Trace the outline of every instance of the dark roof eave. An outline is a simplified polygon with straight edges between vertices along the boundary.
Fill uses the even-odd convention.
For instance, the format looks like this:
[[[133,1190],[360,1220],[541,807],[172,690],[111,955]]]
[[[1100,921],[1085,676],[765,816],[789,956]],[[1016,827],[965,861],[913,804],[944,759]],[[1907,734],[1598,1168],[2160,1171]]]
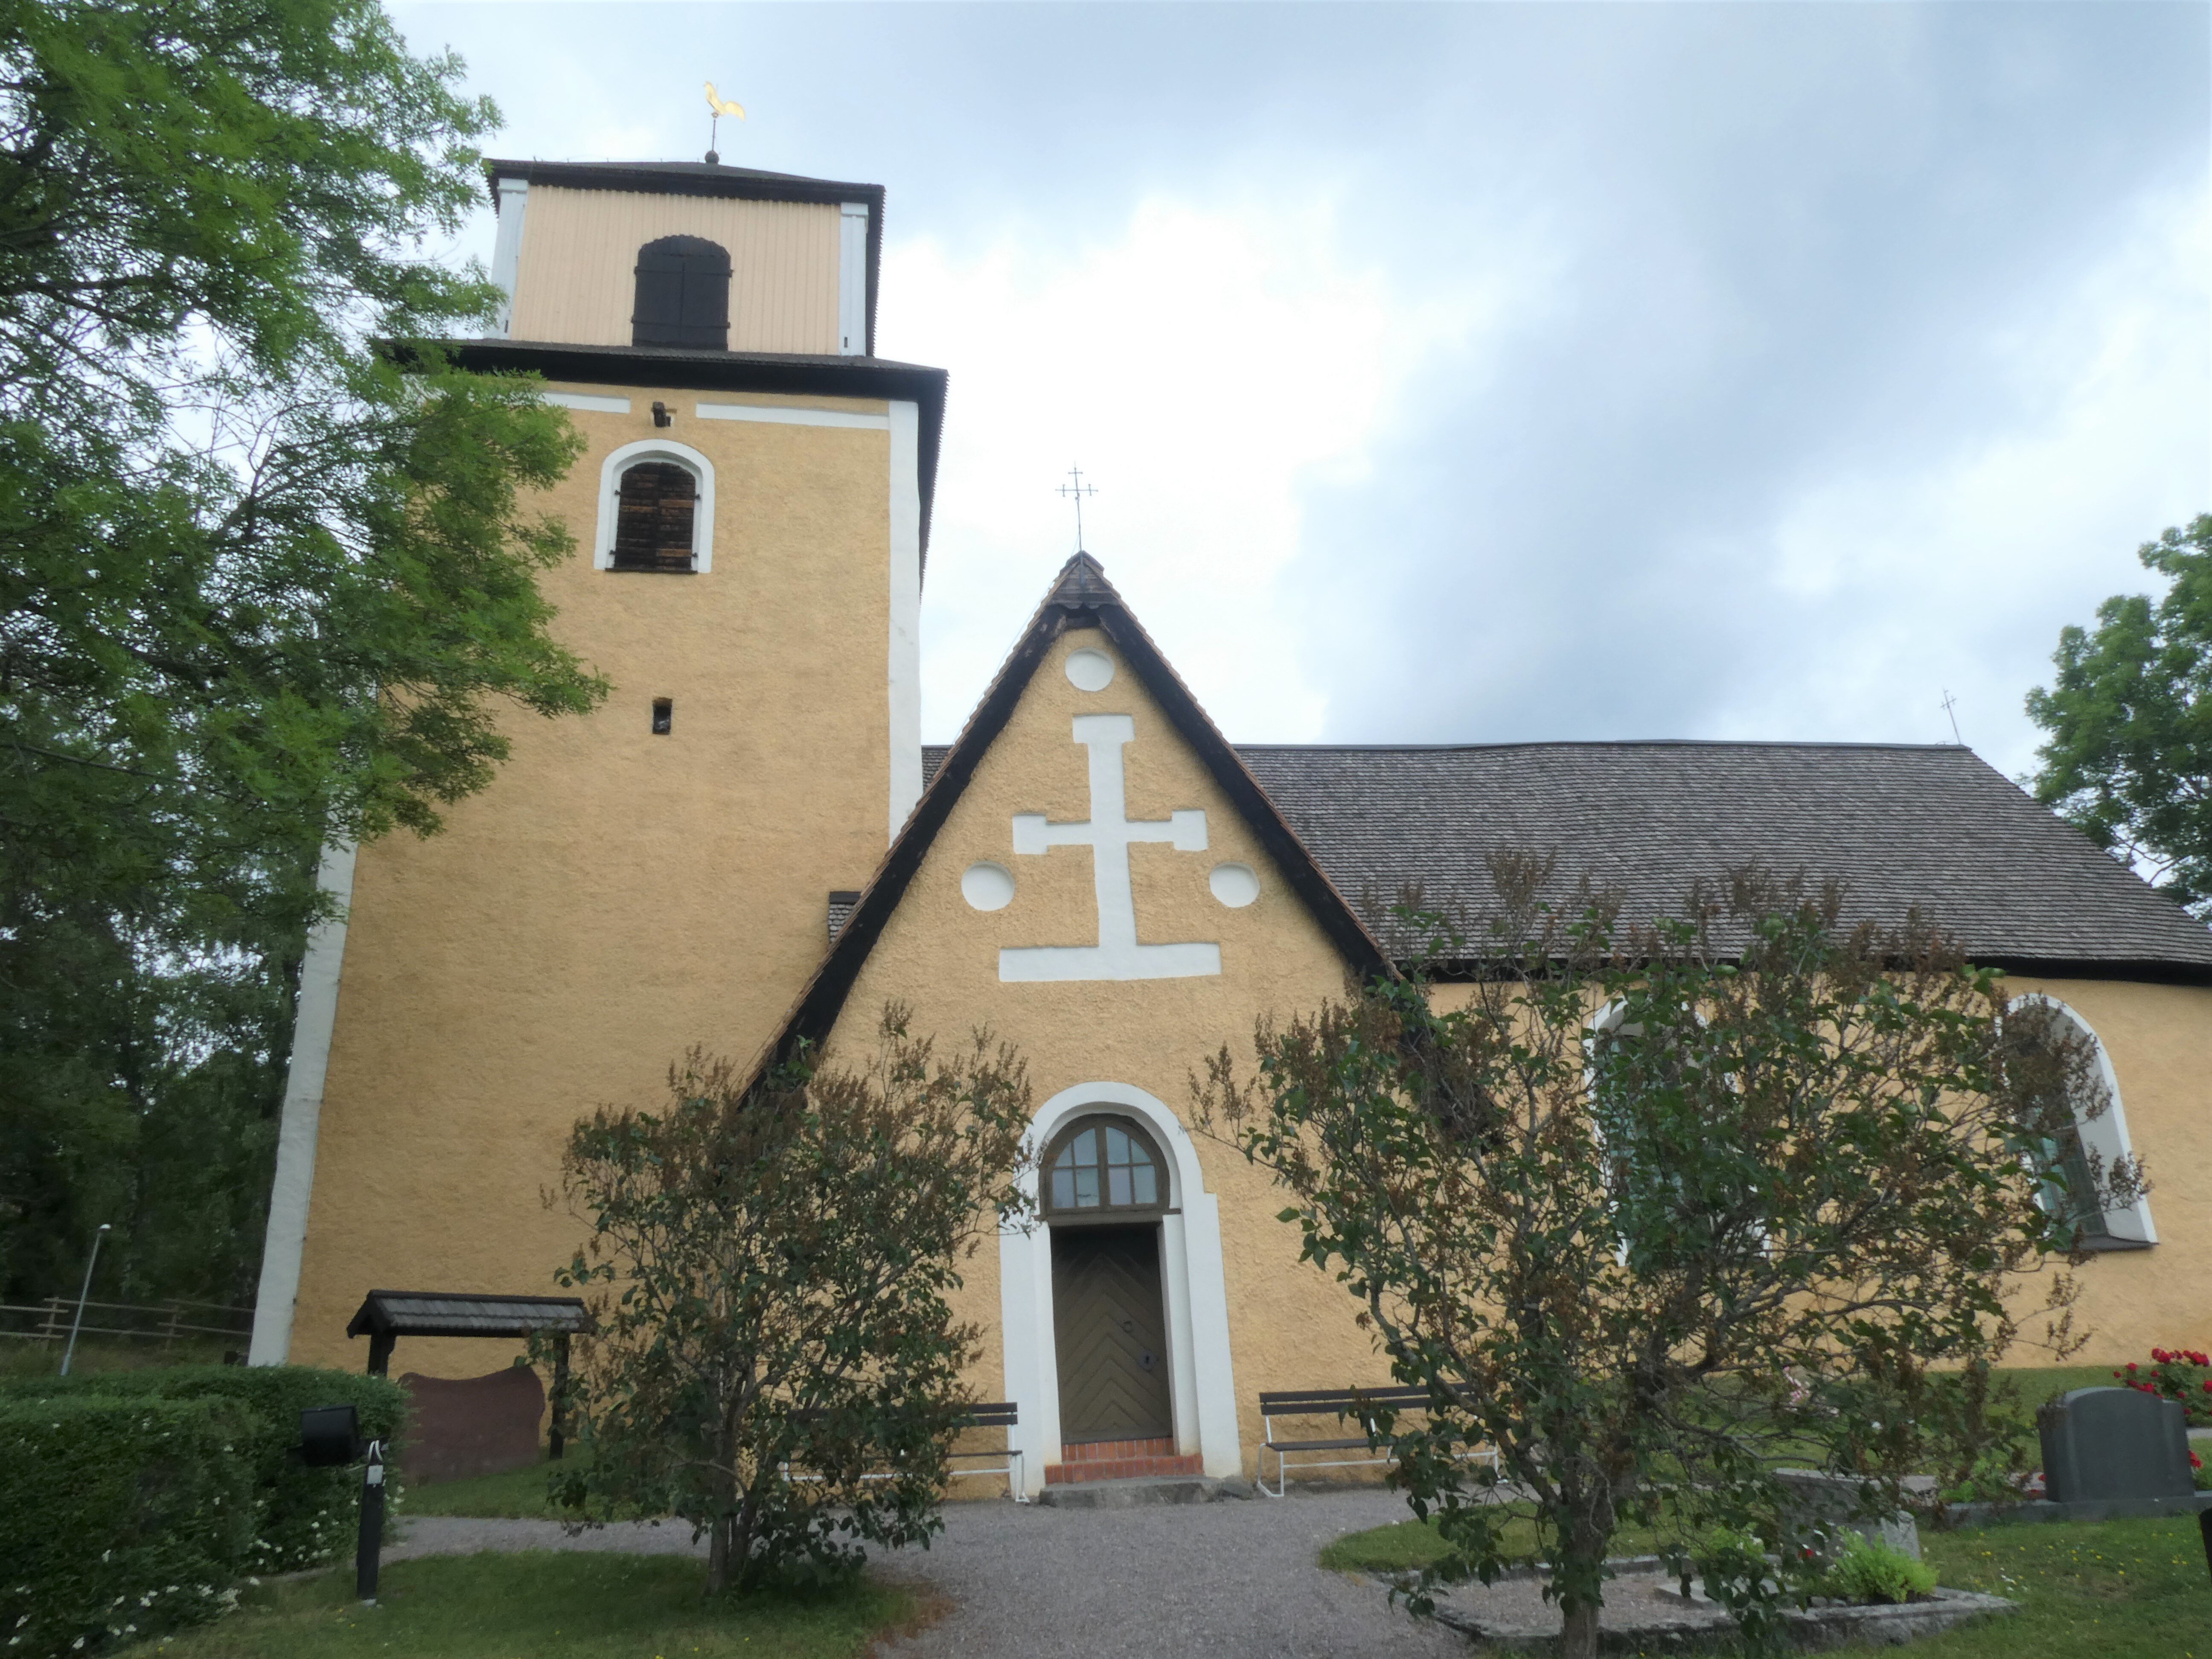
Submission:
[[[921,552],[926,568],[949,374],[944,369],[868,356],[741,352],[701,352],[646,347],[588,345],[491,338],[440,342],[457,366],[477,372],[534,372],[549,380],[610,385],[656,384],[702,391],[722,390],[914,401],[919,409],[918,453]]]
[[[886,193],[883,185],[830,179],[702,162],[585,162],[489,159],[483,165],[495,202],[497,180],[507,177],[560,187],[836,205],[861,199],[879,209]]]
[[[1971,965],[1998,970],[2008,976],[2023,976],[2047,980],[2082,980],[2212,988],[2212,964],[2144,959],[2101,959],[1983,955],[1970,956]],[[1477,960],[1455,960],[1422,964],[1407,957],[1396,963],[1401,973],[1411,974],[1418,969],[1433,983],[1477,983],[1520,976],[1519,967],[1502,968],[1493,963]],[[1738,958],[1723,954],[1715,960],[1735,963]]]

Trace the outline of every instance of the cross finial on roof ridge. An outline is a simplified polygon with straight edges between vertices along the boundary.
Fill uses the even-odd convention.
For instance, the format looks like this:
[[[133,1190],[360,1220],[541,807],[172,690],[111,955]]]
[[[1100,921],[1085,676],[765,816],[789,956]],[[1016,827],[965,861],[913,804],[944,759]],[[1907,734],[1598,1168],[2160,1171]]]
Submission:
[[[1047,603],[1073,610],[1094,609],[1104,604],[1121,605],[1118,592],[1104,575],[1102,565],[1089,553],[1078,551],[1066,562]]]

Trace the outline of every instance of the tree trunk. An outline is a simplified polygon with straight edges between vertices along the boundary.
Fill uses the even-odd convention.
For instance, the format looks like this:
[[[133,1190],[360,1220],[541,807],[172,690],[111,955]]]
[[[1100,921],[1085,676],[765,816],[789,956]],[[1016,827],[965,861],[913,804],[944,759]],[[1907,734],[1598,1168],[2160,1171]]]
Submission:
[[[1565,1612],[1559,1650],[1562,1659],[1594,1659],[1598,1650],[1600,1607],[1591,1605],[1577,1607]]]
[[[709,1530],[710,1541],[707,1590],[709,1595],[719,1596],[726,1594],[730,1587],[733,1516],[725,1510],[714,1516]]]

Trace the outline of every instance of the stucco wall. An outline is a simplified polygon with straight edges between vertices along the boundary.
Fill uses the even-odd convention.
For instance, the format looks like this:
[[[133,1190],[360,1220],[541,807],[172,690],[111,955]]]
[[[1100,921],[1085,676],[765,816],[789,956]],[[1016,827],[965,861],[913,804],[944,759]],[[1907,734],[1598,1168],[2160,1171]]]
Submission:
[[[832,354],[838,350],[841,209],[835,205],[771,202],[617,191],[586,191],[538,184],[528,190],[509,334],[516,339],[609,345],[630,344],[637,252],[647,242],[674,234],[698,236],[722,246],[732,260],[728,345],[732,350]]]
[[[1100,632],[1082,629],[1058,642],[941,830],[860,976],[831,1041],[831,1054],[864,1059],[886,1001],[910,1003],[916,1029],[951,1042],[982,1021],[1026,1056],[1038,1104],[1080,1083],[1115,1082],[1142,1089],[1188,1120],[1189,1076],[1225,1042],[1249,1064],[1255,1016],[1307,1009],[1343,989],[1342,962],[1216,785],[1124,664],[1104,691],[1086,694],[1069,684],[1062,665],[1072,649],[1115,652]],[[1257,1391],[1387,1381],[1387,1369],[1353,1321],[1357,1310],[1338,1285],[1298,1259],[1297,1231],[1276,1219],[1282,1197],[1232,1149],[1200,1136],[1196,1142],[1207,1188],[1218,1196],[1238,1421],[1248,1470],[1258,1440]],[[1157,822],[1179,809],[1205,810],[1210,844],[1202,854],[1146,844],[1131,849],[1140,942],[1218,942],[1220,975],[1167,980],[1002,985],[996,965],[1000,947],[1097,942],[1092,854],[1074,847],[1024,857],[1012,852],[1011,817],[1038,812],[1058,823],[1090,817],[1086,751],[1070,735],[1077,714],[1129,714],[1137,735],[1124,751],[1128,817]],[[969,1262],[962,1312],[989,1333],[971,1382],[982,1398],[1002,1398],[1005,1382],[998,1260],[987,1249]],[[979,860],[1000,863],[1017,877],[1014,901],[996,913],[971,909],[959,890],[963,871]],[[1261,894],[1248,908],[1227,909],[1208,892],[1208,872],[1223,861],[1244,862],[1260,873]]]
[[[514,753],[487,791],[451,809],[441,836],[394,835],[361,850],[343,962],[290,1358],[360,1365],[366,1345],[344,1339],[343,1325],[370,1287],[553,1293],[552,1272],[580,1237],[576,1222],[541,1205],[569,1126],[599,1103],[652,1102],[672,1060],[693,1042],[747,1057],[769,1036],[824,949],[827,891],[863,885],[883,854],[888,812],[889,435],[882,430],[688,419],[695,392],[593,386],[579,391],[629,393],[633,413],[572,412],[590,447],[545,503],[574,527],[574,556],[540,580],[559,614],[554,631],[614,683],[608,704],[580,720],[507,719]],[[651,435],[653,399],[680,411],[672,437],[708,455],[717,473],[717,527],[712,573],[690,576],[593,571],[590,558],[601,460],[614,447]],[[443,1376],[478,1375],[509,1352],[495,1343],[402,1341],[396,1366]],[[881,403],[725,398],[881,414]],[[663,696],[675,703],[672,734],[650,734],[650,703]]]

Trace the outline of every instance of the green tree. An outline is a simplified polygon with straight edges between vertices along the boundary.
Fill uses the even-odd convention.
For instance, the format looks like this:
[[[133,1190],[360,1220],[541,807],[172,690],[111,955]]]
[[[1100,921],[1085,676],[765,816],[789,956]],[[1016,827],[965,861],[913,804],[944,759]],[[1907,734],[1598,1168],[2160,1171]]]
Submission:
[[[2033,784],[2035,793],[2106,848],[2150,870],[2159,886],[2201,917],[2212,917],[2212,514],[2140,548],[2142,565],[2170,580],[2164,596],[2116,595],[2100,605],[2094,633],[2069,625],[2060,635],[2054,687],[2030,690],[2026,711],[2048,734]]]
[[[564,1158],[565,1194],[592,1229],[562,1282],[586,1288],[598,1332],[585,1343],[569,1399],[592,1446],[588,1466],[556,1471],[555,1494],[579,1516],[674,1512],[709,1538],[709,1591],[719,1593],[859,1565],[860,1539],[896,1546],[925,1541],[937,1528],[948,1450],[969,1400],[958,1373],[975,1351],[978,1331],[955,1320],[948,1298],[962,1284],[960,1264],[1004,1224],[1025,1224],[1030,1204],[1018,1183],[1032,1098],[1023,1062],[982,1031],[950,1059],[908,1032],[905,1010],[886,1009],[877,1055],[860,1070],[787,1066],[758,1080],[696,1051],[670,1073],[670,1106],[663,1115],[605,1109],[577,1126]]]
[[[1869,1505],[1896,1505],[1899,1479],[1928,1457],[1911,1409],[1932,1366],[1989,1361],[2015,1339],[2014,1279],[2073,1244],[2061,1146],[2073,1109],[2045,1072],[2024,1088],[2006,1070],[2001,987],[1917,923],[1893,933],[1841,924],[1838,897],[1745,874],[1719,899],[1694,896],[1683,918],[1628,930],[1589,888],[1557,909],[1547,863],[1497,858],[1495,917],[1471,940],[1431,914],[1442,958],[1483,964],[1472,985],[1431,986],[1416,974],[1257,1033],[1259,1073],[1242,1079],[1225,1048],[1193,1086],[1200,1121],[1224,1131],[1287,1192],[1305,1256],[1346,1284],[1400,1383],[1428,1389],[1429,1411],[1396,1421],[1397,1480],[1452,1548],[1439,1576],[1493,1577],[1507,1562],[1502,1482],[1531,1498],[1570,1656],[1594,1654],[1609,1543],[1624,1524],[1647,1525],[1761,1637],[1783,1599],[1809,1588],[1794,1571],[1806,1527],[1770,1468],[1809,1458],[1865,1480]],[[2045,1338],[2065,1350],[2073,1282],[2062,1272],[2049,1287]]]
[[[496,121],[489,103],[460,95],[457,59],[411,58],[374,0],[10,0],[0,4],[0,1289],[40,1292],[65,1279],[96,1221],[119,1223],[102,1282],[118,1291],[241,1298],[250,1291],[298,960],[325,840],[437,829],[440,807],[484,786],[506,753],[509,709],[555,716],[591,708],[605,687],[550,635],[535,574],[570,552],[567,532],[529,503],[573,463],[577,440],[526,381],[457,373],[427,338],[480,331],[496,296],[475,270],[453,270],[423,252],[482,196],[472,143]]]

